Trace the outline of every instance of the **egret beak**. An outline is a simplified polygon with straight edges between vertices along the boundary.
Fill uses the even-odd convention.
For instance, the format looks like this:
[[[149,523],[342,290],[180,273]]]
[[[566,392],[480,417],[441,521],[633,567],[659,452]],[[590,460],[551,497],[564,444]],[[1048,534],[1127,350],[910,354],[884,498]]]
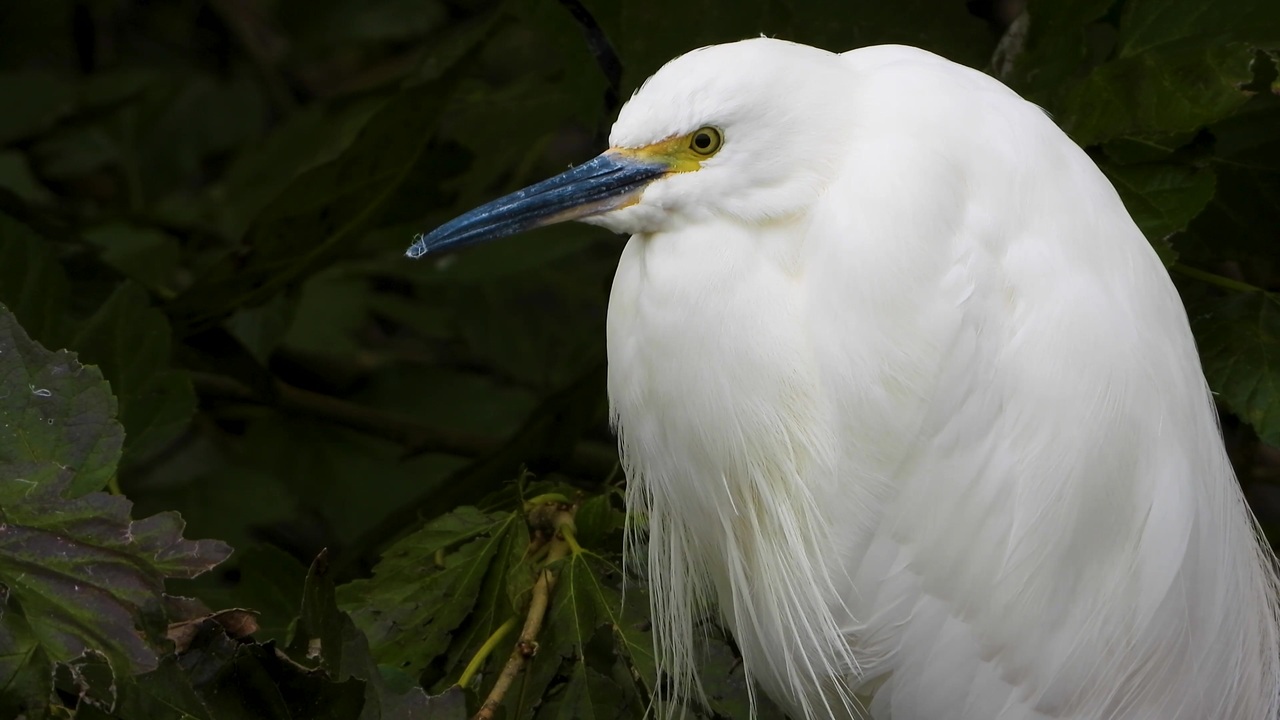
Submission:
[[[587,217],[623,207],[635,201],[647,184],[670,171],[670,166],[660,161],[649,161],[615,151],[608,151],[591,160],[558,175],[478,207],[444,224],[428,234],[418,236],[406,254],[411,258],[418,258],[428,253],[460,247],[484,240],[502,237],[550,224]]]

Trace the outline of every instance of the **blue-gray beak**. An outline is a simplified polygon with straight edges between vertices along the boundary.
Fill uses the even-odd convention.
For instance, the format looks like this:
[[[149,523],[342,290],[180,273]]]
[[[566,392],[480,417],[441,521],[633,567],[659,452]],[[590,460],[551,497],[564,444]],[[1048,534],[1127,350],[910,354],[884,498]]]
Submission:
[[[411,258],[419,258],[427,253],[456,248],[484,240],[502,237],[554,223],[587,217],[625,206],[636,199],[648,183],[670,171],[670,166],[660,162],[647,162],[614,152],[606,152],[587,162],[563,173],[478,207],[417,238],[406,254]]]

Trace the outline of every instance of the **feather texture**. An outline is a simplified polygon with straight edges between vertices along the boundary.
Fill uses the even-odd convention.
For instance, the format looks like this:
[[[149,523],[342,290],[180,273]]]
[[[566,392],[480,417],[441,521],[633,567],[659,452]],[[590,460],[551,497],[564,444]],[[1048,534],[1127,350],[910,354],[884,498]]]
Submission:
[[[698,617],[716,611],[741,647],[747,672],[795,716],[925,720],[1263,720],[1277,717],[1280,658],[1274,569],[1228,463],[1184,311],[1166,272],[1101,172],[1040,110],[987,76],[916,49],[884,45],[838,55],[775,40],[761,39],[698,50],[667,65],[623,108],[612,144],[634,148],[709,124],[723,129],[725,147],[700,170],[655,181],[636,204],[592,220],[632,234],[614,281],[608,319],[609,393],[627,474],[630,510],[645,519],[629,533],[648,565],[658,658],[683,695],[699,694],[693,651]]]

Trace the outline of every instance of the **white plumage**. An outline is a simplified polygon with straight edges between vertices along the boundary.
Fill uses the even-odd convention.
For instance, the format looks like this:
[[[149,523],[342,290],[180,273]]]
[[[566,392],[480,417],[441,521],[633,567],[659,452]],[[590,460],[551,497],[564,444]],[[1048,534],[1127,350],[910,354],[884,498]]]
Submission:
[[[916,49],[886,45],[837,54],[768,38],[690,52],[663,67],[624,107],[611,135],[614,157],[645,156],[646,149],[710,126],[723,133],[723,147],[692,169],[667,172],[609,204],[591,200],[589,221],[632,235],[617,270],[608,314],[609,392],[626,468],[630,510],[644,518],[658,658],[683,694],[699,693],[692,652],[701,616],[717,613],[742,648],[746,672],[795,717],[894,720],[1268,720],[1277,716],[1280,670],[1275,574],[1227,460],[1184,310],[1166,272],[1101,172],[1043,112],[988,76]]]
[[[799,717],[826,717],[843,706],[826,675],[837,669],[855,692],[867,686],[873,715],[896,720],[1038,718],[1189,720],[1275,717],[1278,687],[1273,578],[1224,452],[1184,312],[1166,272],[1100,171],[1041,111],[983,74],[908,47],[875,47],[839,55],[765,39],[697,51],[668,64],[627,104],[613,130],[612,146],[639,146],[711,124],[722,128],[726,146],[701,169],[651,185],[638,205],[600,218],[633,233],[616,275],[609,312],[609,390],[628,469],[630,508],[649,516],[649,555],[660,654],[678,678],[691,675],[692,620],[710,603],[721,608],[752,676]]]

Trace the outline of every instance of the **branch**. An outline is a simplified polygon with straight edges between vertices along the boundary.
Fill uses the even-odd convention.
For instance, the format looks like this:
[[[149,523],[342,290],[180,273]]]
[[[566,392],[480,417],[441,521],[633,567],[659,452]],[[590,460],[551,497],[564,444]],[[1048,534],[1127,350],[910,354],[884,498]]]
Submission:
[[[263,398],[247,385],[227,376],[197,371],[190,371],[194,387],[202,397],[276,408],[282,412],[325,420],[333,424],[387,440],[405,448],[406,454],[438,453],[470,458],[488,457],[506,447],[508,439],[484,437],[425,425],[410,417],[378,410],[276,381],[274,399]],[[615,449],[599,443],[583,441],[578,443],[559,469],[564,475],[589,480],[596,484],[610,475],[618,463]]]
[[[322,419],[337,425],[385,439],[416,451],[448,454],[469,457],[481,456],[494,452],[502,446],[502,441],[426,426],[409,417],[377,410],[329,396],[295,387],[279,381],[275,383],[277,397],[274,403],[260,397],[250,388],[230,377],[197,371],[191,371],[193,383],[200,396],[266,406],[273,406],[283,412]]]
[[[1248,283],[1206,271],[1180,263],[1176,263],[1169,268],[1174,272],[1213,285],[1229,290],[1246,293],[1255,293],[1266,292],[1261,288]]]
[[[612,115],[617,108],[622,74],[622,66],[615,50],[597,21],[579,0],[560,0],[560,4],[566,9],[578,24],[584,34],[588,47],[594,56],[608,83],[605,99],[607,115]]]
[[[538,647],[537,638],[546,614],[556,577],[550,568],[554,563],[571,553],[571,545],[562,534],[558,534],[550,541],[547,563],[532,590],[530,605],[522,631],[509,658],[473,720],[493,720],[508,691],[527,663],[536,654]]]

